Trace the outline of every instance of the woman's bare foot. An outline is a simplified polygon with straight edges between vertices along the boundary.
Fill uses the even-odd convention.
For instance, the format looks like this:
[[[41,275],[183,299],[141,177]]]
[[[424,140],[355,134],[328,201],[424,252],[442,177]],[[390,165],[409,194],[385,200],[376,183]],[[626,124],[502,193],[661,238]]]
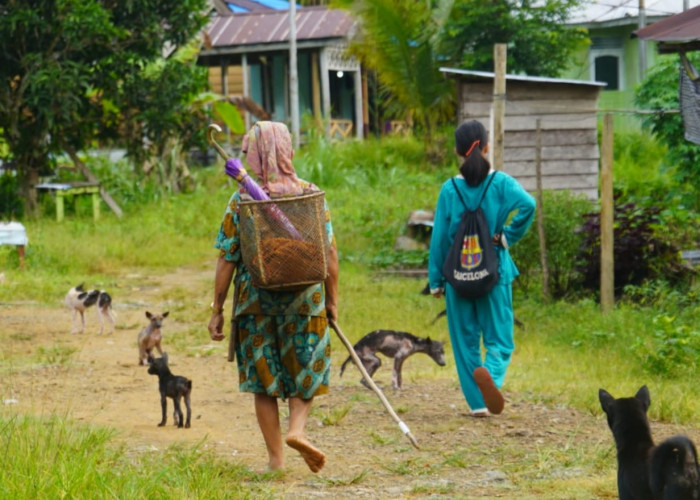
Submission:
[[[288,435],[285,441],[287,445],[299,452],[311,471],[315,473],[321,470],[325,464],[325,454],[309,443],[304,436]]]
[[[270,460],[268,464],[267,471],[268,472],[274,472],[279,471],[283,469],[283,463],[282,461]]]

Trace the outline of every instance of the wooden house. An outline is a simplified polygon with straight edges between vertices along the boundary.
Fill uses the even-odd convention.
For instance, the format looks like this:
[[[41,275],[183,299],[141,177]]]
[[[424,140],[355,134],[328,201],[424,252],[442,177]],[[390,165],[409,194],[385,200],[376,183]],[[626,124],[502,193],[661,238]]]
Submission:
[[[504,129],[504,163],[503,170],[519,180],[525,189],[532,192],[537,187],[536,164],[538,156],[537,122],[540,124],[540,148],[539,152],[543,189],[565,190],[584,195],[590,200],[598,199],[598,174],[599,150],[597,138],[597,103],[603,83],[514,75],[506,75],[506,99]],[[443,72],[456,80],[458,109],[457,113],[458,123],[471,119],[479,120],[491,131],[494,78],[494,73],[442,68]]]
[[[291,115],[289,83],[290,29],[288,3],[270,0],[217,0],[210,22],[205,29],[203,46],[199,54],[198,64],[209,66],[209,77],[212,90],[235,102],[245,114],[247,124],[254,120],[267,119],[288,122]],[[324,123],[331,138],[363,137],[367,115],[361,67],[358,61],[346,52],[347,42],[354,32],[356,22],[344,11],[320,6],[305,7],[299,6],[295,15],[297,57],[298,95],[300,115],[312,116],[318,123]]]
[[[700,0],[646,0],[646,2],[623,0],[609,0],[605,2],[582,2],[567,22],[570,27],[586,29],[590,42],[572,55],[569,66],[563,70],[560,76],[565,78],[605,82],[606,86],[601,93],[599,107],[609,109],[635,109],[634,98],[635,88],[661,57],[653,39],[646,40],[633,37],[634,31],[683,11],[684,5],[691,7],[700,6]],[[637,130],[641,123],[638,116],[629,113],[615,115],[615,130]]]

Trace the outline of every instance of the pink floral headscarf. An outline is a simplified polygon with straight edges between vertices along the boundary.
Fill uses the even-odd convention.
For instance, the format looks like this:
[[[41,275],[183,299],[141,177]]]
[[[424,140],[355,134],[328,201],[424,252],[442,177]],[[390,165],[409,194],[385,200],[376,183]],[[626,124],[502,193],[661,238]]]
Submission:
[[[244,137],[242,143],[242,150],[246,155],[246,160],[251,170],[261,182],[261,186],[272,198],[286,196],[296,196],[304,193],[304,188],[296,174],[292,162],[293,151],[291,135],[285,123],[266,121],[256,122]]]

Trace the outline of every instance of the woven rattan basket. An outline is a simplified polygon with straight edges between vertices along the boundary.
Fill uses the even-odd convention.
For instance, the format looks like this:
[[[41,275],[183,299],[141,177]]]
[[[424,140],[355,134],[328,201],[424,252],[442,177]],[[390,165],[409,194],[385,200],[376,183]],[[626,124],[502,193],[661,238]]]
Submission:
[[[328,274],[328,260],[329,243],[325,225],[324,191],[311,194],[268,201],[244,201],[240,203],[240,235],[242,258],[244,263],[251,275],[253,285],[257,288],[273,290],[294,290],[324,281]]]

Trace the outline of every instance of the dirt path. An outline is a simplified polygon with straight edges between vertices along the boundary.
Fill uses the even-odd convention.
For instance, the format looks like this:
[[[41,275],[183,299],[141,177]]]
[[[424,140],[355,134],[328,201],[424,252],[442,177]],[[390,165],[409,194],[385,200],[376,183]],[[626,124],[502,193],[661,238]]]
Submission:
[[[87,313],[85,334],[70,334],[73,322],[60,297],[53,303],[0,303],[0,360],[3,366],[0,387],[1,413],[46,414],[54,413],[92,424],[113,427],[132,451],[161,449],[177,442],[195,444],[203,441],[206,449],[260,472],[266,466],[266,453],[254,416],[251,395],[238,393],[235,365],[226,361],[227,345],[210,342],[205,327],[209,316],[207,303],[189,303],[187,290],[196,290],[196,297],[207,297],[212,274],[211,269],[183,269],[164,277],[129,276],[125,281],[132,284],[113,290],[118,329],[111,335],[95,335],[99,325],[94,309]],[[359,373],[351,367],[340,380],[336,372],[346,355],[340,342],[334,338],[332,389],[329,395],[317,399],[310,421],[309,436],[327,454],[327,465],[317,476],[310,473],[297,453],[290,449],[286,455],[287,474],[278,486],[287,498],[419,498],[424,496],[479,498],[539,498],[535,484],[565,479],[590,484],[585,495],[572,494],[571,498],[614,498],[614,454],[610,456],[611,438],[602,419],[565,408],[532,404],[518,394],[507,393],[507,409],[499,418],[473,419],[466,416],[466,407],[453,373],[446,368],[443,378],[424,379],[404,376],[404,390],[399,393],[385,389],[388,399],[419,441],[421,450],[414,450],[374,394],[358,384]],[[146,323],[144,310],[171,312],[164,325],[164,346],[170,355],[172,372],[193,379],[192,429],[178,429],[172,426],[172,404],[169,399],[168,426],[159,429],[160,411],[157,379],[137,364],[136,334]],[[386,387],[390,381],[389,363],[378,371],[376,380]],[[673,426],[654,424],[656,437],[675,433]],[[427,357],[424,365],[416,359],[407,363],[405,370],[431,364]],[[587,455],[604,455],[603,468]]]

